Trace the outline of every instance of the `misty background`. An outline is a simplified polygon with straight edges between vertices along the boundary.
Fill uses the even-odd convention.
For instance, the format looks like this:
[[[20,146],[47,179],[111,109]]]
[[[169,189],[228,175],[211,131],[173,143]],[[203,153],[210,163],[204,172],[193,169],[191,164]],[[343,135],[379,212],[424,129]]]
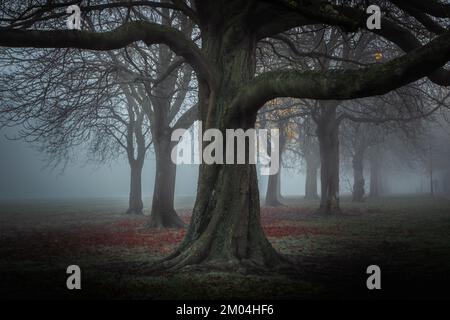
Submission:
[[[63,171],[62,165],[55,168],[48,167],[44,157],[37,149],[30,144],[22,140],[10,140],[20,128],[2,128],[0,132],[0,199],[54,199],[77,198],[99,198],[110,197],[127,198],[129,193],[129,167],[124,156],[118,158],[107,164],[101,164],[86,162],[85,151],[82,147],[78,147],[79,158],[68,163]],[[383,183],[390,193],[406,193],[427,192],[429,188],[426,174],[416,173],[411,169],[394,166],[385,168],[386,172]],[[304,195],[305,177],[303,165],[298,168],[282,168],[281,187],[281,193],[285,196],[300,196]],[[177,165],[176,196],[183,196],[195,197],[197,186],[198,165]],[[147,206],[152,195],[155,172],[155,164],[153,152],[149,152],[143,169],[143,195]],[[351,172],[343,170],[341,176],[341,194],[350,194],[352,179]],[[267,186],[267,177],[259,176],[260,193],[262,198],[265,193]],[[365,182],[367,189],[369,181]]]

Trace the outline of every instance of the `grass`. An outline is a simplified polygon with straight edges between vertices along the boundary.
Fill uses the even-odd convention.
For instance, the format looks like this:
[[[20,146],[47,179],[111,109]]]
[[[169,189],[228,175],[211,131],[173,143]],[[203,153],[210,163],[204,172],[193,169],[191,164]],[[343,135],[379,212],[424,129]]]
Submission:
[[[343,200],[342,205],[344,215],[326,217],[315,215],[316,202],[305,202],[297,198],[285,198],[286,208],[262,208],[262,221],[266,234],[276,249],[294,261],[300,271],[296,274],[249,275],[212,272],[181,272],[177,274],[149,274],[146,269],[147,264],[170,253],[182,239],[184,231],[153,231],[145,228],[146,217],[132,217],[123,215],[127,203],[117,199],[15,203],[6,201],[0,205],[0,273],[2,277],[0,292],[1,298],[124,299],[287,299],[370,298],[449,298],[450,272],[450,201],[444,198],[432,198],[425,196],[397,196],[356,204]],[[78,264],[82,270],[82,291],[68,291],[65,286],[67,265]],[[371,264],[380,265],[382,272],[382,290],[373,292],[366,289],[366,267]],[[192,203],[192,198],[178,200],[179,207],[189,207]],[[190,217],[190,210],[180,208],[179,213],[186,222]]]

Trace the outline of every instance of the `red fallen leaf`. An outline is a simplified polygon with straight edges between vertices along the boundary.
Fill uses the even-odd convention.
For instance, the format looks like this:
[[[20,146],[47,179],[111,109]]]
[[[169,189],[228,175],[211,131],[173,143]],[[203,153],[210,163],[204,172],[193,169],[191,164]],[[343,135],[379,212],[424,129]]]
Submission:
[[[124,218],[113,224],[113,227],[115,227],[127,229],[132,229],[142,227],[144,227],[146,222],[148,221],[148,217],[139,216],[135,216],[137,217],[130,217]]]
[[[81,223],[55,227],[37,227],[29,232],[18,232],[10,236],[2,237],[0,243],[3,247],[10,248],[11,254],[28,258],[59,255],[66,253],[73,253],[100,248],[104,246],[130,248],[143,248],[153,253],[165,254],[174,249],[182,240],[185,234],[185,230],[157,230],[147,229],[145,226],[149,218],[145,216],[124,216],[107,223]],[[261,222],[267,236],[279,238],[290,236],[333,234],[337,232],[337,228],[313,227],[301,225],[302,218],[313,213],[312,209],[281,207],[283,208],[262,208]],[[183,220],[188,223],[191,217],[191,211],[185,209],[180,215]]]

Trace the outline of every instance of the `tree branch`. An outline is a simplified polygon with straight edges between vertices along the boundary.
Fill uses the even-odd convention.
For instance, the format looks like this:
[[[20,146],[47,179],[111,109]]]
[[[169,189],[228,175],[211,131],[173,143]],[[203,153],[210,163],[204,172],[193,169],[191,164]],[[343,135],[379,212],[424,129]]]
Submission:
[[[84,31],[65,31],[59,30],[55,31],[23,30],[4,28],[0,28],[0,46],[11,47],[59,48],[74,48],[104,51],[123,48],[132,43],[138,41],[144,41],[147,45],[156,44],[164,44],[171,48],[176,54],[184,58],[193,68],[198,76],[206,80],[210,86],[214,86],[214,73],[212,67],[196,45],[179,31],[173,28],[153,23],[140,21],[142,22],[130,22],[123,25],[112,31],[99,33]]]
[[[274,71],[265,73],[255,78],[250,84],[243,88],[232,104],[238,112],[250,115],[255,113],[268,101],[277,97],[287,97],[330,100],[340,100],[360,98],[376,95],[381,95],[426,76],[450,60],[450,31],[437,37],[429,43],[387,63],[373,65],[369,67],[356,70],[332,70],[327,72],[287,70]],[[238,114],[232,114],[232,118]]]

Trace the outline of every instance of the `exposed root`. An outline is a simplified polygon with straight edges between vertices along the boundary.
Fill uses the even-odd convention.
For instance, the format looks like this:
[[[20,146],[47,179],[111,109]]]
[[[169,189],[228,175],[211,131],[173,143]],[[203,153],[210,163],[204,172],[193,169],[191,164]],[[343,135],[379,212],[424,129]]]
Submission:
[[[272,260],[270,264],[266,263],[263,264],[259,261],[247,259],[237,260],[238,259],[225,260],[219,259],[199,261],[193,257],[185,254],[181,254],[167,261],[166,259],[157,262],[149,266],[148,272],[152,274],[163,273],[194,272],[196,273],[200,272],[204,273],[215,272],[238,273],[244,275],[251,275],[298,274],[299,270],[292,261],[280,256],[280,260],[274,264]]]
[[[169,256],[151,265],[148,270],[151,273],[167,273],[183,271],[190,272],[190,271],[209,272],[229,272],[243,274],[294,274],[298,274],[299,270],[295,266],[294,262],[287,257],[276,252],[271,246],[266,248],[267,254],[263,255],[254,255],[248,258],[240,259],[234,256],[225,255],[217,257],[209,254],[210,253],[205,245],[199,245],[196,242],[195,244],[182,250],[179,249]]]

